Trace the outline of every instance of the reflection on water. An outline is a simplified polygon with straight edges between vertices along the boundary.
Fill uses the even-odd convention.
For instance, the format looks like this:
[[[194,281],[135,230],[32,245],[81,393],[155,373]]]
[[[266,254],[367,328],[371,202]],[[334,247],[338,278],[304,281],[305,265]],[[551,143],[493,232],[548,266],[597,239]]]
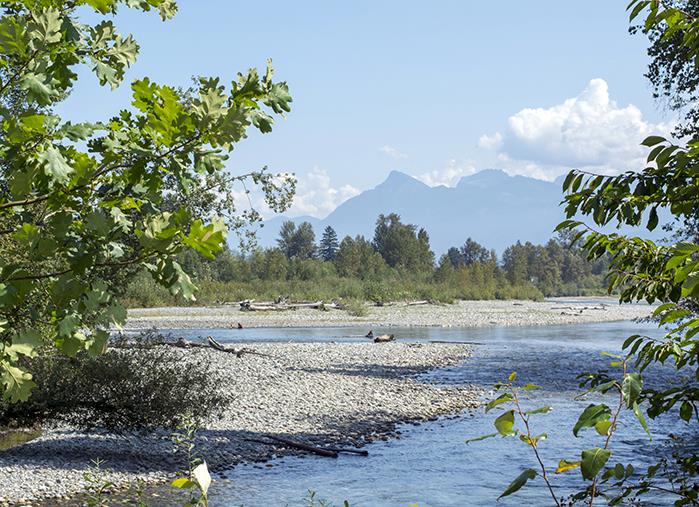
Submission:
[[[34,428],[32,429],[11,429],[3,431],[0,431],[0,451],[3,451],[21,445],[42,436],[42,430],[38,428]]]
[[[313,457],[286,457],[272,462],[272,467],[247,465],[238,467],[220,478],[213,491],[212,506],[246,505],[250,507],[265,506],[304,505],[303,498],[309,489],[317,491],[319,496],[340,505],[345,498],[354,506],[405,506],[416,502],[420,507],[493,505],[498,495],[522,469],[537,466],[529,449],[515,440],[497,438],[466,445],[464,439],[493,432],[493,414],[484,415],[480,409],[474,416],[467,414],[422,425],[402,427],[400,439],[369,445],[370,457],[342,456],[336,460]],[[553,468],[560,458],[578,459],[581,449],[600,445],[601,438],[593,431],[582,431],[578,440],[571,435],[571,424],[590,400],[576,402],[573,398],[578,391],[575,376],[580,372],[608,368],[608,359],[599,355],[599,351],[618,352],[625,337],[637,333],[658,335],[653,325],[627,322],[541,327],[460,329],[452,328],[392,328],[391,332],[405,341],[476,341],[474,357],[463,364],[426,375],[427,380],[456,385],[467,383],[489,386],[517,369],[520,380],[541,385],[542,391],[532,391],[523,404],[530,408],[551,404],[554,412],[536,417],[533,430],[536,434],[546,432],[550,437],[540,446],[543,457]],[[209,334],[223,341],[358,341],[367,330],[347,328],[325,329],[185,330],[172,332],[176,336],[194,337]],[[609,463],[632,462],[639,468],[656,461],[659,446],[669,432],[682,433],[685,429],[672,419],[649,421],[655,437],[652,445],[637,423],[627,417],[615,437],[614,454]],[[500,501],[498,505],[548,505],[547,494],[540,481],[534,481],[532,486]],[[576,472],[554,478],[562,495],[577,478]],[[672,380],[671,371],[659,369],[653,372],[655,382],[667,383]]]

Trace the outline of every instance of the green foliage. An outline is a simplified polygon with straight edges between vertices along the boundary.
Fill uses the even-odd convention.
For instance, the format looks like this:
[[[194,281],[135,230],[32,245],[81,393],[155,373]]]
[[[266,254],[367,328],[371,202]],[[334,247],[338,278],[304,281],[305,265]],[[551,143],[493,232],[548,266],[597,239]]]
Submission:
[[[532,283],[546,296],[555,296],[569,294],[586,295],[587,291],[601,288],[605,286],[603,279],[607,264],[607,260],[604,256],[589,262],[580,248],[572,244],[566,236],[562,236],[557,239],[552,239],[545,245],[534,245],[528,242],[524,244],[518,242],[506,249],[503,253],[502,267],[509,281],[513,284]]]
[[[577,438],[580,429],[588,427],[597,427],[598,424],[607,422],[611,416],[611,409],[605,404],[595,405],[591,403],[581,414],[573,429],[573,433]],[[606,431],[601,434],[606,434]]]
[[[454,264],[448,254],[443,256],[437,266],[430,265],[421,270],[411,270],[400,266],[391,268],[370,242],[361,236],[347,237],[342,240],[332,260],[311,259],[296,255],[289,258],[281,248],[257,249],[245,255],[235,254],[226,248],[211,261],[191,250],[180,252],[175,258],[199,289],[196,304],[209,304],[246,299],[273,299],[283,296],[293,299],[334,300],[366,300],[380,304],[390,301],[410,299],[422,299],[446,303],[461,299],[542,299],[544,295],[577,295],[603,292],[602,275],[589,274],[595,270],[578,251],[565,246],[565,238],[550,241],[546,246],[514,245],[509,251],[528,250],[546,252],[565,252],[563,265],[583,266],[581,270],[566,271],[552,265],[544,285],[526,280],[514,283],[508,275],[509,264],[499,265],[495,254],[484,249],[483,262],[476,260]],[[135,307],[193,304],[178,294],[170,294],[156,283],[148,273],[140,272],[127,283],[121,299],[126,306]],[[545,261],[536,255],[527,257],[532,270],[546,271],[538,265]],[[477,250],[476,243],[467,241],[471,250]]]
[[[630,29],[632,33],[642,32],[647,35],[650,43],[647,53],[651,59],[646,76],[652,86],[654,97],[662,100],[668,108],[685,116],[677,125],[674,132],[677,138],[696,135],[696,123],[699,118],[699,109],[696,105],[699,101],[699,80],[697,76],[695,59],[690,48],[684,44],[685,30],[677,24],[682,17],[670,11],[664,15],[675,19],[676,30],[666,31],[666,23],[654,23],[658,16],[648,18],[650,22],[642,22]],[[695,0],[666,2],[665,6],[679,7],[684,12],[696,18],[699,14],[699,3]],[[649,6],[636,2],[635,8],[642,9]]]
[[[359,300],[377,302],[424,299],[447,304],[460,299],[542,299],[542,293],[533,285],[513,286],[497,267],[486,267],[476,264],[449,271],[448,276],[438,277],[440,271],[419,273],[388,267],[367,242],[364,253],[377,262],[376,269],[371,269],[371,263],[360,263],[366,275],[345,275],[341,264],[344,254],[338,257],[335,262],[327,262],[317,259],[287,259],[278,249],[258,250],[244,256],[223,252],[213,261],[202,260],[196,256],[178,256],[178,260],[186,271],[193,274],[193,282],[198,286],[197,301],[185,301],[180,295],[173,295],[163,288],[146,272],[139,273],[124,286],[121,302],[128,307],[143,307],[185,305],[209,305],[246,299],[272,300],[280,296],[298,300]]]
[[[594,448],[582,451],[582,457],[580,467],[583,478],[590,481],[594,480],[607,462],[611,455],[611,450],[599,448]]]
[[[131,83],[132,104],[111,119],[89,124],[64,122],[54,111],[54,106],[71,94],[81,67],[88,66],[102,85],[120,86],[128,67],[136,61],[139,48],[132,36],[120,34],[110,18],[122,5],[145,11],[156,9],[164,20],[177,12],[173,0],[85,0],[59,3],[21,0],[0,6],[0,219],[0,390],[9,401],[26,400],[36,384],[23,359],[42,345],[72,357],[85,351],[98,354],[104,347],[107,329],[123,324],[126,312],[116,299],[130,275],[143,270],[174,296],[193,301],[196,287],[177,259],[178,254],[189,249],[211,259],[222,250],[228,231],[260,218],[253,210],[238,213],[232,200],[232,182],[249,179],[262,189],[272,210],[285,210],[295,187],[291,178],[276,179],[263,170],[237,176],[223,172],[228,154],[252,127],[269,133],[275,116],[288,112],[291,100],[286,83],[274,81],[271,63],[261,76],[255,68],[239,75],[228,88],[217,78],[198,78],[190,90],[181,91],[143,77]],[[94,25],[78,18],[81,4],[96,10]]]

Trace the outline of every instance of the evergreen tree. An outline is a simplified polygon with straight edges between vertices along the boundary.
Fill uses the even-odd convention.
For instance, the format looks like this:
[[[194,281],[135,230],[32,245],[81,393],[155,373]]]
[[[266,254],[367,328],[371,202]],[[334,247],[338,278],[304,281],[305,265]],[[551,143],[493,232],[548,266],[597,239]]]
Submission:
[[[325,261],[333,261],[336,257],[339,246],[337,235],[335,231],[331,226],[327,226],[324,230],[319,247],[319,253],[321,258]]]

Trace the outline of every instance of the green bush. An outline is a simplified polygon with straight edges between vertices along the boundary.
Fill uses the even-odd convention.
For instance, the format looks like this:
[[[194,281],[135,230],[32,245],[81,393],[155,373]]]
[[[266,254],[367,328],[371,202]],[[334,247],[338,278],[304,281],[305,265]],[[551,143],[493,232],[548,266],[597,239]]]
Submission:
[[[344,303],[346,309],[349,314],[356,317],[362,317],[368,315],[368,310],[367,306],[363,300],[351,300]]]
[[[223,410],[232,400],[217,387],[226,381],[212,366],[208,351],[176,348],[158,344],[151,336],[144,340],[138,340],[135,348],[115,348],[98,357],[91,357],[83,353],[73,358],[55,354],[34,358],[31,365],[37,387],[28,401],[15,404],[0,402],[0,425],[34,424],[47,420],[62,421],[81,428],[100,427],[117,430],[161,427],[174,429],[189,420],[200,421]]]

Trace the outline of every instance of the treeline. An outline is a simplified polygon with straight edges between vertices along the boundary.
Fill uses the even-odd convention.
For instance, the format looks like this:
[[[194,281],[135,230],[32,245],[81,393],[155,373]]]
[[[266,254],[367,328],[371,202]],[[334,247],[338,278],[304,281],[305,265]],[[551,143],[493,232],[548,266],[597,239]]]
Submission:
[[[562,235],[543,245],[517,242],[506,249],[500,260],[495,252],[468,237],[462,246],[454,246],[438,259],[430,248],[427,230],[402,222],[398,214],[378,216],[372,241],[360,236],[339,239],[333,227],[326,227],[318,242],[312,226],[307,222],[297,225],[290,221],[284,222],[275,248],[257,249],[245,255],[226,250],[210,261],[190,252],[181,255],[180,261],[187,272],[192,273],[199,288],[198,303],[207,304],[252,298],[271,299],[281,296],[302,299],[331,299],[382,301],[408,299],[432,299],[438,301],[452,301],[458,299],[540,299],[545,296],[584,295],[598,294],[604,291],[605,261],[588,262],[579,249]],[[128,286],[125,296],[126,303],[132,306],[148,306],[183,303],[156,286],[144,272]]]

